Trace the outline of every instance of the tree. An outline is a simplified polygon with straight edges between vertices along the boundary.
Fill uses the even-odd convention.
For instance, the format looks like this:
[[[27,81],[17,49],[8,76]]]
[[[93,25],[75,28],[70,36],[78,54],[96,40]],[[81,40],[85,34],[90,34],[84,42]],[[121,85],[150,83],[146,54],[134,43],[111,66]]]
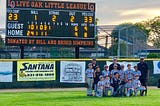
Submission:
[[[156,17],[152,19],[145,21],[140,22],[135,24],[135,25],[145,32],[148,36],[148,42],[154,44],[152,45],[158,48],[160,48],[160,41],[159,43],[160,39],[160,16],[159,16],[157,17]]]
[[[4,49],[5,45],[3,40],[1,36],[0,37],[0,49]]]

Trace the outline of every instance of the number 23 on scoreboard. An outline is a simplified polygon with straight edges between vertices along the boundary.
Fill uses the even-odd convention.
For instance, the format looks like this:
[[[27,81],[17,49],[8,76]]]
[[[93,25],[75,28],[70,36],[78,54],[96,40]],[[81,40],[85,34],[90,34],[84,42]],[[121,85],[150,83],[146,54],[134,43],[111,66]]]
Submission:
[[[18,14],[17,13],[11,14],[13,13],[9,13],[8,16],[8,20],[11,21],[17,21],[18,19]]]

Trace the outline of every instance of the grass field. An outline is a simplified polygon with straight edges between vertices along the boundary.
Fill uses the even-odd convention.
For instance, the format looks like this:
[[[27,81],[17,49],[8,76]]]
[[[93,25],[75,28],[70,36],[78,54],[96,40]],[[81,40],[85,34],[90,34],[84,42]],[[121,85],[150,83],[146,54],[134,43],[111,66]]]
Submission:
[[[160,90],[158,89],[150,89],[147,96],[139,97],[141,96],[135,97],[105,97],[101,98],[93,97],[87,97],[85,93],[85,91],[62,91],[36,92],[1,92],[0,95],[0,106],[160,106]]]

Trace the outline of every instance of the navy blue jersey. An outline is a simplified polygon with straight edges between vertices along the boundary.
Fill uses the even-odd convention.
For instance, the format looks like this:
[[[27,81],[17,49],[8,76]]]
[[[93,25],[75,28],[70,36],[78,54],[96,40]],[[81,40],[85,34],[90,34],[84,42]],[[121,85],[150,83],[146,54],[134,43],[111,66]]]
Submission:
[[[99,77],[101,77],[99,76],[103,74],[100,72],[95,72],[96,77],[95,75],[94,80],[94,84],[95,84],[99,83],[97,82],[100,81]]]
[[[95,70],[97,66],[97,64],[92,64],[93,67],[91,68]]]
[[[118,78],[113,77],[111,80],[111,85],[114,89],[115,92],[121,84],[121,80]]]
[[[139,71],[140,69],[141,73],[140,79],[148,79],[148,72],[149,74],[148,70],[148,66],[144,61],[143,63],[139,63],[137,64],[138,68]]]

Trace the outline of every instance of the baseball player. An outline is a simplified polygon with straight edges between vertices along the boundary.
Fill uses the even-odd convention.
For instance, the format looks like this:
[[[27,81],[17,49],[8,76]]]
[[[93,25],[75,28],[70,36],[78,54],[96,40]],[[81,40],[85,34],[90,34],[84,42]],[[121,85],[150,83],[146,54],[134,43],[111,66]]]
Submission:
[[[100,81],[98,81],[97,85],[97,89],[96,96],[99,97],[103,97],[104,85],[104,79],[102,75],[99,77]]]
[[[128,97],[133,95],[134,89],[134,84],[132,83],[132,79],[130,79],[132,78],[128,79],[128,81],[125,86],[127,93],[126,91],[126,96],[128,96]]]
[[[128,68],[125,72],[125,79],[127,83],[128,81],[128,79],[133,79],[134,77],[134,72],[131,68],[131,64],[128,64],[127,67]]]
[[[110,77],[109,76],[106,76],[105,80],[104,78],[104,95],[107,96],[108,96],[108,92],[110,91],[110,96],[113,96],[114,89],[111,85],[110,81]]]
[[[87,68],[85,73],[86,77],[86,83],[88,84],[87,91],[87,96],[92,96],[92,91],[93,83],[94,69],[93,70],[92,66],[93,68],[92,63],[89,63],[88,66],[88,68]]]
[[[141,71],[139,71],[137,66],[134,66],[135,71],[134,72],[134,79],[137,74],[139,78],[141,75]]]
[[[102,75],[101,70],[100,72],[100,67],[98,65],[95,69],[94,74],[94,96],[96,96],[97,89],[97,85],[98,81],[100,81],[99,77]]]
[[[107,76],[111,77],[110,76],[110,71],[108,69],[108,65],[104,65],[104,70],[102,72],[102,76],[105,78]]]
[[[119,77],[119,73],[117,71],[116,73],[115,71],[114,76],[115,77],[111,78],[111,85],[114,89],[114,93],[113,96],[120,96],[122,91],[121,90],[121,81]]]
[[[119,74],[118,65],[117,64],[114,64],[113,68],[114,67],[112,71],[111,72],[111,79],[113,77],[115,72],[118,72]]]
[[[134,87],[135,91],[134,89],[135,93],[134,91],[136,97],[138,95],[138,91],[140,91],[140,94],[142,97],[145,89],[145,87],[141,85],[141,83],[139,79],[139,75],[136,75],[135,78],[134,82],[133,80]]]

